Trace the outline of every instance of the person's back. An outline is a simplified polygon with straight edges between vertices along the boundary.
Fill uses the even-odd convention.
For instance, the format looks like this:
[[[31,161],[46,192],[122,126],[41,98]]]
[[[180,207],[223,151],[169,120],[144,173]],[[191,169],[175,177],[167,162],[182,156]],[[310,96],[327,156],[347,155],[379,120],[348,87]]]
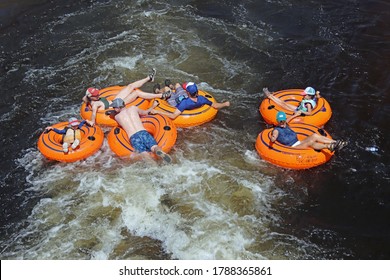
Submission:
[[[145,128],[141,120],[140,115],[145,115],[149,114],[152,109],[157,105],[157,103],[147,110],[143,110],[134,105],[125,109],[125,104],[123,100],[118,98],[113,101],[111,105],[114,109],[116,114],[115,119],[118,123],[126,132],[130,142],[134,149],[137,153],[152,152],[163,159],[165,162],[170,163],[172,160],[170,156],[164,152],[162,150],[157,144],[156,140],[153,137]]]
[[[118,123],[126,132],[128,136],[129,137],[130,137],[137,132],[145,129],[139,116],[138,107],[134,106],[132,106],[124,109],[119,112],[119,113],[115,115],[115,119]]]

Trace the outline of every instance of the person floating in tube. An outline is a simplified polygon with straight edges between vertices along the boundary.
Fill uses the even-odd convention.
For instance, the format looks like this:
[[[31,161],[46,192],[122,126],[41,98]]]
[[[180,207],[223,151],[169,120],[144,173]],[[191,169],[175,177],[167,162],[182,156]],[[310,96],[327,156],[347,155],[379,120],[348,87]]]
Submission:
[[[314,87],[308,87],[301,92],[303,97],[298,107],[290,104],[275,96],[269,91],[266,86],[263,91],[267,98],[271,99],[273,101],[284,109],[295,113],[287,119],[287,124],[294,118],[302,115],[310,116],[312,111],[317,105],[317,100],[321,97],[319,91],[315,91]]]
[[[160,94],[156,96],[155,94],[151,93],[144,92],[138,89],[148,82],[153,82],[157,71],[153,68],[151,72],[148,76],[143,79],[134,82],[129,84],[122,89],[117,93],[116,98],[120,98],[122,100],[127,104],[131,103],[139,97],[145,99],[151,99],[158,98],[167,99],[167,94]],[[92,115],[90,120],[87,120],[87,122],[90,126],[94,126],[96,119],[97,111],[109,109],[111,102],[104,97],[100,97],[100,90],[96,88],[91,87],[87,89],[84,97],[82,99],[86,104],[92,108]]]
[[[296,133],[288,126],[286,114],[282,110],[277,113],[276,119],[278,123],[276,127],[273,129],[271,139],[270,139],[273,144],[276,141],[284,145],[297,148],[311,148],[317,150],[328,149],[332,152],[337,150],[338,152],[345,147],[348,143],[347,141],[339,140],[334,140],[318,134],[313,134],[299,141]]]
[[[153,109],[151,112],[153,114],[159,114],[164,115],[172,119],[174,119],[180,115],[184,110],[189,110],[198,108],[204,105],[208,105],[218,110],[222,108],[230,106],[230,102],[228,101],[221,103],[216,102],[212,102],[203,96],[198,95],[198,89],[196,84],[192,82],[185,83],[181,85],[178,82],[175,86],[168,80],[165,81],[166,86],[163,90],[158,87],[160,86],[155,86],[155,93],[160,94],[163,92],[169,92],[170,89],[175,89],[175,93],[170,95],[167,99],[168,103],[177,108],[173,113]]]
[[[80,144],[81,138],[81,129],[86,122],[86,120],[80,121],[73,117],[71,117],[68,122],[68,124],[65,128],[61,130],[50,126],[46,127],[45,132],[48,132],[52,130],[57,133],[63,135],[62,145],[63,149],[63,151],[65,154],[69,152],[69,146],[74,150],[78,148]]]
[[[141,154],[150,152],[154,153],[161,158],[167,163],[171,163],[172,161],[171,157],[162,150],[158,145],[156,141],[153,137],[145,128],[140,118],[140,115],[148,115],[154,107],[158,105],[158,101],[154,101],[154,103],[148,110],[143,110],[136,106],[125,107],[125,103],[121,98],[116,98],[110,106],[115,110],[114,114],[114,118],[118,123],[126,132],[129,138],[131,144],[137,153]]]

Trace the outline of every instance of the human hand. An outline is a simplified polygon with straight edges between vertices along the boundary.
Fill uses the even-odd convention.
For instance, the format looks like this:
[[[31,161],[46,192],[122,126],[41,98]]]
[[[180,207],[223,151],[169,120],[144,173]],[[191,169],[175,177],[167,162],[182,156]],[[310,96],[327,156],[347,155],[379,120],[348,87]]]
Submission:
[[[154,100],[154,101],[152,105],[151,109],[153,109],[159,105],[160,105],[160,102],[158,100]]]

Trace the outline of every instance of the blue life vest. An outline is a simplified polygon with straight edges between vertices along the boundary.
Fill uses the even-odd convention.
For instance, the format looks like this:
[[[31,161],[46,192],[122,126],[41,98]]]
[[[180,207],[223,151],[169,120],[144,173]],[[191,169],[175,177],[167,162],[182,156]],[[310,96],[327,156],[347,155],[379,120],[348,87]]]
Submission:
[[[175,100],[176,104],[180,104],[181,101],[187,98],[188,98],[188,96],[180,95],[179,96],[175,98]]]
[[[284,128],[278,126],[274,128],[278,131],[278,136],[276,140],[282,144],[287,146],[291,146],[297,142],[298,140],[297,135],[292,129],[287,126]]]

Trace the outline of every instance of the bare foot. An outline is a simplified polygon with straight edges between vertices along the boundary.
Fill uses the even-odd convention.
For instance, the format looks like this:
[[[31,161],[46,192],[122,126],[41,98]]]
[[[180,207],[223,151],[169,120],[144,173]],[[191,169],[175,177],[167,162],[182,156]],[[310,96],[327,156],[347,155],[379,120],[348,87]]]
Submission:
[[[264,94],[268,97],[272,95],[270,91],[269,91],[267,87],[264,87],[263,90]]]

